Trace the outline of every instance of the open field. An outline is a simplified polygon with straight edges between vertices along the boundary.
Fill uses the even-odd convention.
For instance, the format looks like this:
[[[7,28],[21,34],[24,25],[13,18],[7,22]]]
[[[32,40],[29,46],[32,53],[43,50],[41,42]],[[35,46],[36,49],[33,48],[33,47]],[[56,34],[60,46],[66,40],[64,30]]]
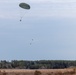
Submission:
[[[76,75],[76,69],[74,68],[70,68],[72,69],[37,69],[31,70],[33,69],[29,70],[31,69],[0,69],[0,75]]]

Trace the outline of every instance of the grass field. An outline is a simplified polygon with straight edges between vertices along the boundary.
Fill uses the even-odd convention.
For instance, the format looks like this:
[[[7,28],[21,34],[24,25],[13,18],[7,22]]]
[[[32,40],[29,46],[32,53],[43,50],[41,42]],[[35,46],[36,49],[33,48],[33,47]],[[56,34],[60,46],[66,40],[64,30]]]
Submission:
[[[0,69],[0,75],[76,75],[76,69],[74,68],[70,68],[72,69],[37,69],[31,70],[33,69],[29,70],[31,69]]]

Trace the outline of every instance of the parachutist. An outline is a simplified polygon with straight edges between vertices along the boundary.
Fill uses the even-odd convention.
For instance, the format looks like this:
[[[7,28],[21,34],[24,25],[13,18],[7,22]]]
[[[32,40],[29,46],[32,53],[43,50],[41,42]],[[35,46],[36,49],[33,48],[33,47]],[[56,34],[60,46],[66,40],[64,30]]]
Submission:
[[[22,21],[21,19],[20,22]]]
[[[32,40],[33,42],[33,39]]]

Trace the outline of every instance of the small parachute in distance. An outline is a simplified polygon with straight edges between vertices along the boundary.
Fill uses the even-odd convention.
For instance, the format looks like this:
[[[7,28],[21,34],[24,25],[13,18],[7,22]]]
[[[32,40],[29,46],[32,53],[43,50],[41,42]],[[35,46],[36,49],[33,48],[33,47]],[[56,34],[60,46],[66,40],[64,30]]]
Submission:
[[[30,9],[30,5],[26,3],[20,3],[19,6],[24,9]]]
[[[31,46],[34,40],[33,38],[30,43]]]

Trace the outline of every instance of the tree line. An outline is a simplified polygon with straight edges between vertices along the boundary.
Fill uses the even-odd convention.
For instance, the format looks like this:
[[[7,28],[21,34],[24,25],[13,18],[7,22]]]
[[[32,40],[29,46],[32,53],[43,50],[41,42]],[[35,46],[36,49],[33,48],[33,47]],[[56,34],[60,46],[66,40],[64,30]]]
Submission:
[[[5,60],[1,60],[0,63],[0,69],[61,69],[65,68],[74,67],[76,66],[76,61],[64,60],[39,60],[35,61],[21,60],[14,60],[10,61],[10,62]]]

